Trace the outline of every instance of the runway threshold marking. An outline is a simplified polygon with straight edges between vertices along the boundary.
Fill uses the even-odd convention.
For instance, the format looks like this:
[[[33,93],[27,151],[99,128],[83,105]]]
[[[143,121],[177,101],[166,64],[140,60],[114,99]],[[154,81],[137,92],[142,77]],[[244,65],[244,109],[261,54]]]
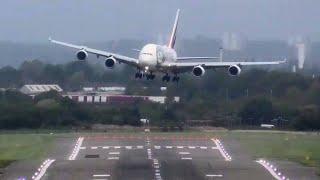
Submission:
[[[36,171],[32,177],[33,180],[40,180],[46,172],[47,170],[50,166],[55,160],[53,159],[47,159],[47,160],[43,162],[39,169]]]
[[[83,137],[79,137],[73,150],[71,154],[68,159],[71,160],[75,160],[75,159],[78,154],[84,139]]]

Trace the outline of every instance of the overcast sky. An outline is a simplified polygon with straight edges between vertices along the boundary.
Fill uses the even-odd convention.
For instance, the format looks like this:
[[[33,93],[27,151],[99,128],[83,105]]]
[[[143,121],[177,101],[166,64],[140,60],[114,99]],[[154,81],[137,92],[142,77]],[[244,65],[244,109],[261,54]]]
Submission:
[[[146,39],[154,40],[159,36],[166,38],[171,29],[174,19],[176,9],[181,8],[181,18],[178,38],[191,38],[199,35],[216,38],[222,36],[223,32],[241,32],[250,39],[286,39],[291,36],[301,35],[313,38],[320,37],[320,0],[1,0],[0,13],[0,40],[19,42],[46,42],[48,36],[72,42],[77,41],[97,41],[116,40],[124,38]]]

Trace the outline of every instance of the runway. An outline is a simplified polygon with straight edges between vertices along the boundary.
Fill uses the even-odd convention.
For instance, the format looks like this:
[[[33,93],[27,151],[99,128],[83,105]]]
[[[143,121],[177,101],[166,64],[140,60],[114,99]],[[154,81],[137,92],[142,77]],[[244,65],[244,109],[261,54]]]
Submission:
[[[60,139],[57,143],[50,158],[46,159],[41,162],[37,161],[20,162],[9,168],[5,175],[5,179],[34,179],[59,180],[63,179],[96,180],[139,180],[143,179],[152,180],[193,180],[198,179],[202,180],[219,179],[233,179],[242,180],[255,179],[264,180],[277,179],[270,171],[249,156],[243,153],[236,143],[230,144],[229,140],[224,140],[214,137],[181,137],[154,135],[147,133],[141,136],[119,135],[82,136],[75,138]],[[283,166],[280,178],[285,177],[284,179],[296,179],[298,171],[288,171]],[[299,173],[307,177],[308,173]],[[275,172],[280,173],[280,168]]]

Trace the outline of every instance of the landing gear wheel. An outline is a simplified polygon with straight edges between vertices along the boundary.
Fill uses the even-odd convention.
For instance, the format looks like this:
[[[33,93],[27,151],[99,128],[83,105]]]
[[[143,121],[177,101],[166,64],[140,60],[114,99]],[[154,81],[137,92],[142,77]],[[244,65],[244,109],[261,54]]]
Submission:
[[[181,77],[175,76],[174,76],[172,80],[174,82],[179,82],[180,78]]]
[[[141,74],[143,73],[138,72],[135,74],[135,78],[138,79],[138,78],[141,79],[143,75]]]
[[[168,75],[164,75],[166,76],[163,76],[162,81],[165,82],[163,81],[169,82],[170,80],[170,76]]]
[[[147,80],[153,80],[155,77],[155,75],[151,74],[147,74],[146,76]]]

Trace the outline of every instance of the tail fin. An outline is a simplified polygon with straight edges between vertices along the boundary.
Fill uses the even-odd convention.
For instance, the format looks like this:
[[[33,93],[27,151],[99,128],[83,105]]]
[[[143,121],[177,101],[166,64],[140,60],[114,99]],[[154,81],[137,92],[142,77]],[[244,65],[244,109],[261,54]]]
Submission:
[[[178,8],[176,15],[175,22],[173,28],[172,33],[170,37],[170,41],[169,42],[168,47],[173,49],[175,45],[176,39],[177,30],[179,19],[180,8],[179,10]]]

